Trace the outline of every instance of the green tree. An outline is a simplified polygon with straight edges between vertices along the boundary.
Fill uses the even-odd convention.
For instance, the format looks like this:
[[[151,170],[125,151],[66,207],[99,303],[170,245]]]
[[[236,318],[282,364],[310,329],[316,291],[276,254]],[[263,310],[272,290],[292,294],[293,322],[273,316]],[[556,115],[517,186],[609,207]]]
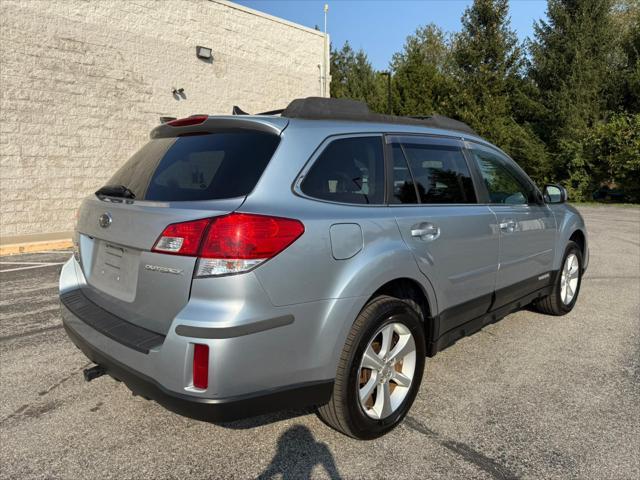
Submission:
[[[382,112],[386,110],[386,89],[379,74],[376,73],[363,50],[355,52],[347,41],[340,50],[331,49],[331,74],[330,95],[334,98],[347,98],[365,101],[372,110]]]
[[[541,20],[534,25],[534,40],[531,46],[532,65],[529,73],[540,90],[546,113],[538,125],[538,132],[552,152],[555,179],[569,181],[568,187],[574,199],[584,199],[598,182],[592,159],[586,152],[584,143],[591,127],[604,116],[607,104],[612,60],[612,54],[615,50],[615,33],[611,19],[611,0],[548,0],[547,21]]]
[[[394,112],[403,115],[428,115],[433,113],[446,114],[452,114],[452,99],[455,93],[455,81],[452,75],[452,59],[450,43],[446,34],[439,28],[432,23],[423,27],[418,28],[415,33],[407,38],[402,51],[394,55],[391,63],[391,67],[393,72]]]
[[[619,38],[618,47],[619,62],[613,76],[612,96],[615,103],[612,109],[640,113],[640,3],[636,0],[618,0],[614,6],[613,13],[613,22]]]
[[[618,113],[612,115],[607,121],[599,123],[592,128],[585,140],[586,149],[597,172],[598,177],[622,189],[632,202],[640,202],[640,113],[632,114]]]
[[[508,0],[476,0],[466,9],[462,19],[462,31],[454,36],[453,52],[456,84],[454,111],[457,117],[470,124],[476,131],[504,149],[508,153],[540,183],[548,178],[549,164],[545,145],[538,137],[528,120],[539,107],[534,98],[536,91],[534,85],[524,77],[526,62],[523,50],[519,44],[515,33],[510,27]]]
[[[480,134],[505,150],[539,183],[551,180],[564,182],[575,200],[589,198],[592,191],[603,183],[619,185],[638,201],[638,140],[640,101],[640,4],[637,0],[548,0],[547,19],[534,23],[534,40],[520,44],[510,26],[508,0],[476,0],[464,12],[461,32],[450,34],[431,24],[420,28],[407,38],[402,50],[394,55],[390,65],[392,73],[393,112],[402,115],[444,114],[465,121]],[[332,96],[364,100],[373,111],[387,111],[387,79],[373,69],[364,51],[355,52],[346,42],[342,49],[331,51]]]

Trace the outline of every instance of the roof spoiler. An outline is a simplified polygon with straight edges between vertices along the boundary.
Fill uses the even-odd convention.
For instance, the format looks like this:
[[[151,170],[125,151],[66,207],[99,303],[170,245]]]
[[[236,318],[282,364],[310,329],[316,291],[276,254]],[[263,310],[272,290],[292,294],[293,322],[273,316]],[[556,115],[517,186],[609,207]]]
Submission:
[[[150,139],[163,138],[172,138],[186,135],[203,134],[228,130],[244,130],[259,131],[279,135],[289,122],[287,118],[273,117],[253,117],[241,115],[235,118],[232,116],[215,116],[209,117],[203,122],[197,124],[173,126],[167,123],[157,125],[150,133]]]

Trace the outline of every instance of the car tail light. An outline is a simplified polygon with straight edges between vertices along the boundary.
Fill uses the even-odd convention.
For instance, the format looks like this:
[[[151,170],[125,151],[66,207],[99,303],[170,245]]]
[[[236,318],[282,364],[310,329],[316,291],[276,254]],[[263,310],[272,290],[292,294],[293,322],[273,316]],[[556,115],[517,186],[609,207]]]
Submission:
[[[207,389],[208,385],[209,363],[209,349],[208,345],[200,344],[194,344],[193,367],[193,383],[194,387],[202,389]]]
[[[275,217],[238,213],[214,219],[203,242],[197,274],[201,276],[226,274],[246,271],[275,256],[294,242],[304,231],[304,225],[297,220]]]
[[[188,256],[196,256],[198,252],[202,237],[204,232],[209,225],[211,221],[210,219],[201,219],[201,220],[172,224],[166,227],[151,251],[162,253],[167,253]]]
[[[194,116],[178,119],[172,120],[166,123],[168,125],[174,127],[178,127],[196,125],[204,123],[208,119],[208,115],[192,115]]]
[[[169,225],[159,238],[152,250],[156,252],[199,257],[196,276],[205,276],[224,275],[248,271],[283,251],[304,233],[304,226],[300,221],[286,218],[240,213],[235,213],[224,216]]]

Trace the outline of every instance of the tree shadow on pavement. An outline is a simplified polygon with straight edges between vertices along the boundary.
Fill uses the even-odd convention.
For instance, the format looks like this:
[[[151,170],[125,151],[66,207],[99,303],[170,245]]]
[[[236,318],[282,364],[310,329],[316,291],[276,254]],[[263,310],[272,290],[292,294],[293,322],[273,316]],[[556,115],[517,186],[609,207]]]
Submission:
[[[257,478],[261,480],[267,480],[280,477],[284,480],[305,479],[310,479],[314,468],[319,465],[323,468],[331,479],[341,479],[332,454],[328,446],[321,442],[316,441],[312,433],[305,425],[296,425],[283,432],[278,441],[277,451],[270,464]]]

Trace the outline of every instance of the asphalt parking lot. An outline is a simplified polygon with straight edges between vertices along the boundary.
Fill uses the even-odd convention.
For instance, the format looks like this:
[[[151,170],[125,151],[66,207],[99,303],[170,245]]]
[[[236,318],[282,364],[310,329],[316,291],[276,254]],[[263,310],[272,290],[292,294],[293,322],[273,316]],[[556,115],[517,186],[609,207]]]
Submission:
[[[1,296],[0,301],[0,478],[447,478],[591,478],[640,479],[640,208],[608,207],[582,207],[591,237],[591,262],[574,312],[560,319],[525,310],[517,312],[428,360],[421,390],[406,422],[386,437],[368,442],[353,441],[328,428],[310,411],[288,412],[217,426],[180,417],[147,400],[132,396],[126,387],[106,376],[86,384],[81,376],[89,361],[66,338],[58,312],[57,279],[61,264],[70,256],[69,251],[0,257]]]

